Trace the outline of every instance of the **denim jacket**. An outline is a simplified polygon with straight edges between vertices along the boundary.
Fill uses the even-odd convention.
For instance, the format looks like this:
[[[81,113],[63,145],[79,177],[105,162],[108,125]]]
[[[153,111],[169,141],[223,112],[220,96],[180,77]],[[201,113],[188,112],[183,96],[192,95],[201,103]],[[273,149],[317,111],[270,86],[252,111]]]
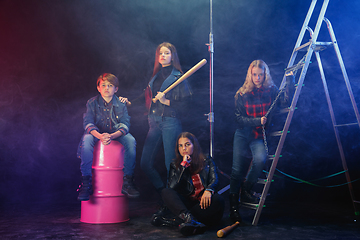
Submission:
[[[106,101],[99,95],[88,100],[86,105],[87,109],[85,114],[83,116],[83,126],[85,131],[84,135],[89,134],[92,130],[96,130],[100,133],[107,131],[104,129],[108,128],[111,130],[107,133],[113,133],[117,131],[121,131],[125,135],[129,132],[130,124],[130,117],[128,113],[126,105],[119,100],[115,95],[109,104],[113,104],[109,110],[110,121],[110,127],[105,126],[104,115],[100,113],[107,112],[107,108],[105,106]],[[82,146],[82,139],[78,149],[78,157],[80,154],[80,150]]]

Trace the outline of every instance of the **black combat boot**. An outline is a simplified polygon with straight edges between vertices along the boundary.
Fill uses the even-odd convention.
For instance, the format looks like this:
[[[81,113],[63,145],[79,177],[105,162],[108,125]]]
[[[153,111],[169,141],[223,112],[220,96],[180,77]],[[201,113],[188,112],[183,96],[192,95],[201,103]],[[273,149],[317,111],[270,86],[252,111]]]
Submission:
[[[140,194],[137,190],[133,182],[133,177],[131,176],[124,176],[123,180],[122,193],[122,194],[126,194],[129,198],[136,198],[140,196]]]
[[[79,191],[78,200],[81,201],[87,201],[89,200],[89,196],[93,194],[92,183],[92,177],[90,176],[82,176],[81,183],[79,186],[78,193]]]
[[[240,201],[243,203],[250,203],[255,204],[259,203],[259,198],[253,195],[251,192],[252,186],[255,184],[250,183],[245,181],[242,185],[241,190]]]
[[[174,217],[174,218],[163,216],[157,215],[155,214],[152,216],[151,223],[154,226],[160,227],[159,226],[177,227],[179,227],[180,224],[184,222],[180,219]]]
[[[239,213],[239,194],[231,194],[229,195],[230,209],[230,219],[234,222],[240,222],[242,221],[241,217]]]
[[[190,212],[184,212],[186,213],[181,213],[179,216],[179,218],[183,220],[184,222],[180,224],[179,229],[181,234],[185,235],[183,236],[188,236],[197,234],[201,234],[205,232],[206,228],[206,227],[203,223],[197,222],[195,218],[192,216]]]
[[[161,220],[161,218],[170,213],[169,209],[162,203],[161,202],[160,207],[157,212],[153,214],[151,220],[151,224],[155,226],[160,226],[162,225]]]

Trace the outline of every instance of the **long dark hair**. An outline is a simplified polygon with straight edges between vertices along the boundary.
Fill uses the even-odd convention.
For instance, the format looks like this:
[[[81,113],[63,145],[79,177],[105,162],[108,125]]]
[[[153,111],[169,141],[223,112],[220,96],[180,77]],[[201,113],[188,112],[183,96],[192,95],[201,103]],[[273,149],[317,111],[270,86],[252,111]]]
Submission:
[[[156,50],[155,57],[154,68],[152,77],[153,76],[155,76],[157,72],[158,73],[162,66],[161,65],[159,62],[160,49],[161,47],[165,47],[169,49],[171,52],[171,62],[172,66],[178,70],[182,73],[183,73],[181,67],[177,52],[175,46],[170,43],[166,42],[164,42],[159,45],[158,46]]]
[[[193,152],[191,156],[192,159],[190,167],[190,171],[194,174],[196,174],[200,172],[203,168],[204,167],[205,157],[202,151],[197,139],[192,133],[186,132],[182,132],[178,137],[176,143],[175,151],[176,155],[175,162],[176,167],[179,168],[181,161],[182,163],[183,158],[180,154],[178,144],[180,138],[188,138],[191,142],[193,145]]]

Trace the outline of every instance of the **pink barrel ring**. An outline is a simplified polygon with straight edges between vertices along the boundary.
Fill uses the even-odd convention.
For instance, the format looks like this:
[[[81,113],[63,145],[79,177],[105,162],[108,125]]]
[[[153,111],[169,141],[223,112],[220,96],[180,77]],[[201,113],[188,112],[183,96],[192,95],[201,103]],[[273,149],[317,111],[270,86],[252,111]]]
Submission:
[[[93,181],[92,181],[94,193],[90,197],[90,201],[81,201],[81,215],[80,222],[99,224],[104,223],[115,223],[124,222],[129,220],[128,204],[128,200],[127,196],[121,193],[123,181],[124,148],[119,142],[113,141],[108,145],[104,145],[99,141],[95,144],[93,156],[94,156],[92,168],[93,170]]]

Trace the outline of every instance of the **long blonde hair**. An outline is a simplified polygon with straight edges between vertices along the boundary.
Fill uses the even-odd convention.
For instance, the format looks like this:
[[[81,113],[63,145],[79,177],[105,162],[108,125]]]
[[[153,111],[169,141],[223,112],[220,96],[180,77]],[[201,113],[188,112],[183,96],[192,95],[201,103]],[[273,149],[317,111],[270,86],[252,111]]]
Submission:
[[[263,83],[263,87],[265,88],[269,88],[275,85],[270,74],[270,71],[268,65],[262,60],[254,60],[250,65],[248,69],[245,81],[243,85],[238,90],[235,95],[235,100],[237,100],[239,96],[252,91],[253,90],[255,86],[252,80],[252,68],[257,67],[263,70],[264,70],[265,78]]]

